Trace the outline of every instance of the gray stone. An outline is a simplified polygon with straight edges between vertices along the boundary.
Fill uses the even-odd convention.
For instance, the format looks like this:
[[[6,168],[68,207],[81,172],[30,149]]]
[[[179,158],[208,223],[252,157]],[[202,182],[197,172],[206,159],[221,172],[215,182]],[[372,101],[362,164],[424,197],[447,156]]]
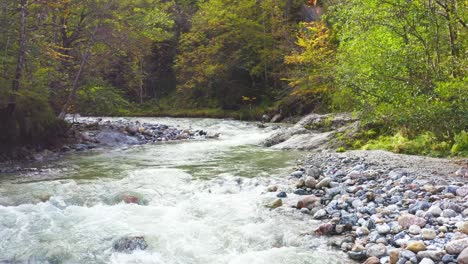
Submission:
[[[446,253],[457,255],[461,253],[464,249],[468,247],[468,238],[463,238],[465,239],[460,239],[451,241],[445,245],[445,250],[448,252]]]
[[[380,257],[386,255],[387,251],[385,245],[379,244],[378,244],[370,246],[367,250],[367,256],[372,257]]]

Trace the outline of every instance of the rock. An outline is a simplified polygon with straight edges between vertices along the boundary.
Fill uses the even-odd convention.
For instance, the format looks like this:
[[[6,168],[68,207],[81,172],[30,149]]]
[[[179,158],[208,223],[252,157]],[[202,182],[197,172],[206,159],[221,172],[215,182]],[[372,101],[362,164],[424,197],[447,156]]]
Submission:
[[[306,169],[306,175],[312,177],[316,179],[318,179],[323,173],[319,168],[315,167],[310,167]]]
[[[421,241],[411,241],[413,242],[409,242],[408,247],[407,245],[406,249],[411,251],[415,253],[426,250],[426,248],[425,244]]]
[[[468,186],[466,185],[457,189],[456,194],[457,196],[464,197],[468,196]],[[468,174],[468,173],[466,173],[467,176],[464,177],[468,177]]]
[[[422,236],[425,240],[433,240],[437,235],[436,231],[432,229],[425,228],[420,231],[420,232]]]
[[[468,222],[466,221],[462,223],[458,226],[458,230],[463,233],[468,235]]]
[[[425,210],[429,208],[430,208],[430,204],[428,202],[424,201],[419,201],[414,204],[413,204],[409,207],[408,211],[410,214],[414,214],[418,211],[421,210]]]
[[[442,210],[439,205],[435,205],[431,206],[428,210],[428,214],[429,213],[434,216],[437,217],[441,215],[442,214]]]
[[[380,259],[376,257],[372,257],[368,258],[365,262],[362,263],[365,264],[380,264]]]
[[[277,199],[275,200],[269,205],[267,207],[275,209],[273,208],[276,208],[281,207],[283,205],[282,200],[283,199]]]
[[[300,171],[296,171],[292,173],[291,172],[291,176],[298,178],[301,178],[303,176],[304,172],[299,170]]]
[[[459,255],[457,259],[457,263],[460,264],[468,264],[468,247],[464,249]]]
[[[437,262],[441,260],[445,253],[443,250],[428,250],[426,251],[419,251],[417,254],[418,258],[421,259],[425,258],[429,258]]]
[[[408,228],[408,232],[411,234],[416,235],[420,234],[421,230],[421,228],[417,225],[412,225]]]
[[[339,224],[345,225],[347,226],[351,226],[351,227],[356,225],[359,219],[356,214],[342,214],[342,215],[340,219]]]
[[[135,237],[125,237],[120,239],[115,242],[114,241],[113,249],[118,252],[129,253],[130,253],[136,250],[145,250],[148,246],[143,236],[137,236]]]
[[[139,204],[140,202],[140,198],[134,195],[130,194],[123,194],[121,197],[122,201],[128,204]]]
[[[103,131],[96,135],[96,140],[100,142],[99,143],[110,146],[114,146],[123,144],[124,145],[134,145],[139,144],[139,142],[137,138],[123,134],[123,133],[111,131]]]
[[[296,188],[301,188],[305,186],[305,181],[303,179],[299,179],[299,180],[296,184]]]
[[[282,115],[281,114],[277,114],[275,115],[274,115],[270,121],[270,122],[274,123],[278,122],[282,119]]]
[[[307,177],[305,181],[305,185],[306,187],[314,189],[316,187],[317,181],[314,177],[308,176],[310,177]]]
[[[356,235],[359,236],[364,236],[368,235],[370,231],[366,228],[364,227],[360,227],[356,229]]]
[[[268,186],[267,189],[268,192],[276,192],[278,189],[278,187],[274,185],[270,185],[272,186]]]
[[[442,257],[442,262],[445,263],[451,263],[455,262],[455,257],[456,256],[447,254]]]
[[[412,225],[417,225],[420,227],[424,227],[426,224],[426,220],[422,218],[409,214],[404,214],[399,217],[398,218],[398,224],[404,228],[405,229]]]
[[[386,224],[381,224],[383,225],[377,225],[376,229],[379,234],[386,234],[390,232],[390,226]]]
[[[348,257],[353,260],[360,261],[365,260],[367,256],[365,251],[359,251],[357,252],[352,251],[348,252]]]
[[[326,187],[330,187],[329,186],[332,181],[332,179],[328,177],[326,177],[316,184],[316,188],[318,189]]]
[[[276,196],[279,198],[286,198],[287,196],[286,192],[279,192]]]
[[[445,245],[445,250],[448,252],[446,253],[457,255],[461,253],[462,251],[468,247],[468,238],[464,238],[464,239],[453,240],[451,241]]]
[[[308,195],[303,197],[298,201],[296,206],[298,209],[305,208],[311,209],[319,205],[320,205],[320,198],[317,197],[313,195]]]
[[[322,209],[320,209],[320,210],[316,212],[313,216],[314,219],[321,219],[327,215],[327,214],[326,210]]]
[[[401,250],[399,254],[399,257],[402,258],[410,259],[416,257],[416,254],[413,252],[409,250]]]
[[[367,250],[367,256],[372,257],[380,257],[386,255],[387,251],[385,245],[381,244],[371,245]]]
[[[389,256],[390,258],[389,263],[392,264],[396,264],[399,258],[399,254],[401,250],[399,249],[392,249],[388,251]]]
[[[325,235],[332,235],[335,230],[335,226],[333,224],[329,223],[323,223],[325,224],[321,224],[314,232],[315,234],[320,236]]]
[[[468,177],[468,167],[463,167],[459,169],[455,172],[456,177],[457,176],[462,177]]]
[[[454,210],[450,209],[445,209],[444,211],[443,209],[442,216],[448,218],[456,217],[457,215],[457,214]]]
[[[424,258],[418,263],[421,264],[434,264],[434,261],[429,258]]]

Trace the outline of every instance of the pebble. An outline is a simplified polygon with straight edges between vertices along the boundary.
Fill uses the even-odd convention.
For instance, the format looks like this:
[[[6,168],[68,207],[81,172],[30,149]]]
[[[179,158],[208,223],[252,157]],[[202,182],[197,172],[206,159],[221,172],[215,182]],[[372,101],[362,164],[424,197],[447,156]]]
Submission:
[[[286,192],[279,192],[276,196],[279,198],[286,198],[287,196]]]
[[[421,230],[421,228],[417,225],[412,225],[408,228],[408,232],[411,234],[416,235],[420,234]]]
[[[412,241],[414,242],[409,242],[409,243],[406,248],[406,249],[411,251],[415,253],[426,250],[426,248],[425,244],[421,241]]]
[[[445,249],[449,254],[453,254],[457,255],[461,253],[464,249],[468,247],[468,238],[464,238],[464,239],[453,240],[446,244]]]
[[[421,264],[434,264],[434,261],[428,258],[424,258],[418,263]]]
[[[371,245],[367,250],[367,256],[372,257],[380,257],[386,255],[387,251],[386,246],[382,244]]]
[[[432,240],[437,237],[436,231],[432,229],[431,229],[426,228],[422,229],[420,233],[421,233],[422,237],[426,240]]]
[[[383,225],[378,225],[377,224],[376,229],[379,234],[386,234],[390,232],[390,226],[386,224],[381,224]]]

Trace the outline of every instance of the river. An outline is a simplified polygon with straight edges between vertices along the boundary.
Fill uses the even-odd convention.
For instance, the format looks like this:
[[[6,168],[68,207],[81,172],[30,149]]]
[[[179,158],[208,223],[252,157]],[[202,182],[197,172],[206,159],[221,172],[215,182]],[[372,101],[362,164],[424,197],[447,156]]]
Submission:
[[[285,191],[288,187],[288,176],[296,162],[305,153],[267,149],[260,146],[260,142],[272,133],[271,129],[260,129],[253,123],[225,120],[205,119],[139,118],[140,121],[166,124],[183,128],[201,129],[214,133],[221,133],[220,139],[196,140],[123,147],[71,153],[50,164],[28,164],[41,170],[18,174],[0,175],[0,263],[165,263],[169,264],[270,263],[310,264],[347,263],[343,255],[329,249],[326,245],[326,240],[309,235],[320,223],[290,207],[299,197],[291,194],[285,199],[282,207],[272,210],[264,206],[276,199],[276,193],[265,192],[268,185],[275,184]],[[148,249],[130,254],[115,252],[112,247],[116,240],[127,236],[143,236],[148,244]],[[125,204],[120,198],[128,193],[140,198],[140,204]]]

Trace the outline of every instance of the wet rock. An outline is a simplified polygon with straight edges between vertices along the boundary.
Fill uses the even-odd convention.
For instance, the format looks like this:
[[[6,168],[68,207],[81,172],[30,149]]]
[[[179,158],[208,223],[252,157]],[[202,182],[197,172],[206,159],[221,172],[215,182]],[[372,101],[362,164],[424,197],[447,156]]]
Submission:
[[[282,199],[276,199],[270,204],[266,206],[273,209],[276,208],[281,207],[283,204]]]
[[[278,189],[279,188],[275,185],[270,185],[272,186],[268,186],[267,189],[268,192],[276,192]]]
[[[330,223],[323,223],[325,224],[321,224],[314,232],[314,234],[321,236],[324,236],[331,235],[334,233],[335,229],[335,225],[334,225]]]
[[[407,245],[406,249],[415,253],[426,250],[426,248],[425,244],[421,241],[412,241],[414,242],[409,242],[408,247]]]
[[[130,194],[122,194],[121,196],[121,200],[126,203],[129,204],[140,204],[140,198],[137,196]]]
[[[426,224],[426,220],[422,218],[409,214],[404,214],[399,217],[398,218],[398,224],[404,228],[405,229],[412,225],[417,225],[420,227],[424,227]]]
[[[350,259],[358,261],[362,261],[366,259],[367,257],[367,255],[365,251],[361,251],[353,252],[355,251],[351,251],[347,253],[349,254],[348,255]]]
[[[298,209],[305,208],[311,209],[319,205],[320,205],[320,198],[317,197],[313,195],[309,195],[305,196],[298,201],[296,206]]]
[[[118,252],[129,253],[130,253],[136,250],[145,250],[148,246],[143,236],[137,236],[135,237],[125,237],[120,239],[115,242],[114,241],[113,249]]]
[[[445,249],[448,252],[446,253],[457,255],[461,253],[464,249],[468,247],[468,238],[464,238],[464,239],[453,240],[446,244]]]
[[[279,192],[276,196],[279,198],[286,198],[287,196],[286,192]]]

